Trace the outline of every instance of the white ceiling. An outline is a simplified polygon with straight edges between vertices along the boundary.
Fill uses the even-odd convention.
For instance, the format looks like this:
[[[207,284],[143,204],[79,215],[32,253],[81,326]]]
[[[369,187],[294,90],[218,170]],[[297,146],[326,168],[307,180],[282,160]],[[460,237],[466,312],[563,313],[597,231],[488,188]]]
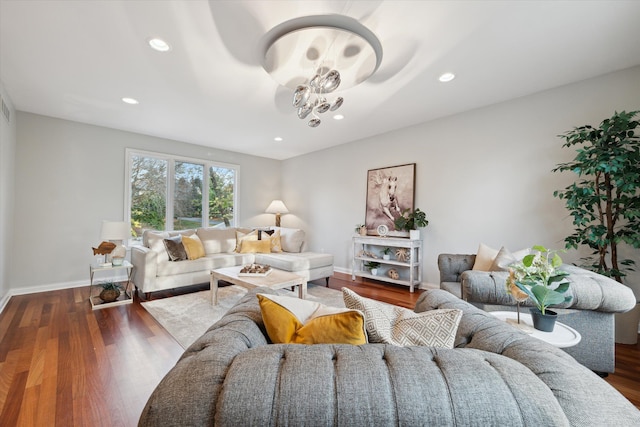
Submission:
[[[16,109],[29,112],[277,159],[284,159],[521,96],[640,64],[640,1],[156,1],[40,1],[0,0],[0,78]],[[383,60],[375,75],[360,85],[339,93],[346,99],[340,111],[346,118],[338,122],[327,116],[319,128],[309,128],[291,106],[291,90],[280,86],[262,69],[261,37],[278,24],[300,16],[336,13],[355,18],[376,34],[383,46]],[[171,52],[161,53],[149,49],[147,39],[160,36],[172,46]],[[458,75],[451,83],[439,83],[437,77],[447,70]],[[133,107],[120,102],[126,96],[137,98],[141,103]],[[285,139],[274,143],[276,135]]]

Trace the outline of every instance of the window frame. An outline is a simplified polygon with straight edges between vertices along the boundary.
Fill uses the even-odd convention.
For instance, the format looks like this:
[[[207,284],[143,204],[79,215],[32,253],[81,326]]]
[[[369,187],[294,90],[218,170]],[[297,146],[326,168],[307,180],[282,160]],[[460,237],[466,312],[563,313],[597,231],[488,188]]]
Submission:
[[[210,167],[219,167],[234,170],[233,215],[233,224],[237,226],[239,215],[239,199],[240,165],[222,162],[156,152],[126,148],[125,151],[125,163],[126,165],[125,176],[124,218],[127,223],[131,224],[131,177],[132,157],[136,156],[149,157],[166,161],[167,163],[167,177],[166,194],[165,231],[173,231],[173,223],[175,188],[175,163],[179,162],[192,163],[204,166],[202,186],[203,205],[201,222],[203,226],[209,226],[209,199]]]

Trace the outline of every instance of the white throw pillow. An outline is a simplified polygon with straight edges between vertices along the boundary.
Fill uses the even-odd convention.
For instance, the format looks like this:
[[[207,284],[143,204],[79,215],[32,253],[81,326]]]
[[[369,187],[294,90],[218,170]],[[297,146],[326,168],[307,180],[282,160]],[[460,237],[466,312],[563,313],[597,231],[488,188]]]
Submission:
[[[515,257],[507,248],[503,246],[498,253],[493,261],[489,271],[508,271],[508,266],[518,261]]]
[[[362,297],[347,288],[342,288],[344,303],[347,308],[358,310],[363,312],[365,316],[365,324],[370,343],[384,343],[399,346],[426,346],[444,348],[453,348],[456,334],[462,315],[462,311],[455,309],[443,309],[433,310],[417,313],[407,309],[382,303]]]
[[[482,271],[489,271],[492,265],[494,260],[498,254],[499,250],[494,249],[482,243],[479,246],[474,264],[471,270]]]
[[[295,253],[301,253],[305,238],[305,233],[302,229],[284,228],[272,227],[273,230],[279,230],[280,232],[281,247],[284,252]]]

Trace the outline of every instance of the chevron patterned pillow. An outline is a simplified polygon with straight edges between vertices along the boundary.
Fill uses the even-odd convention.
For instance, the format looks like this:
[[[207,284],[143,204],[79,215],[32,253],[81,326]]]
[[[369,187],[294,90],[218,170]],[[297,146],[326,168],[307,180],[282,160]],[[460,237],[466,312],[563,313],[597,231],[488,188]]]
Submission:
[[[426,346],[444,348],[453,348],[455,337],[462,315],[462,311],[455,309],[440,309],[417,313],[401,307],[393,306],[362,297],[347,288],[342,288],[344,303],[347,308],[359,310],[365,314],[365,325],[370,343],[384,343],[399,346]]]

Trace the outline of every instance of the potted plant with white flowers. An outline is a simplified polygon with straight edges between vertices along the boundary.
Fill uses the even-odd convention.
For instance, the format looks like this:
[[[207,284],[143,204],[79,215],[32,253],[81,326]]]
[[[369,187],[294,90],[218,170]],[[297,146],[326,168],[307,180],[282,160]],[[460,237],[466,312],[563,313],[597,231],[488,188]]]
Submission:
[[[535,306],[530,309],[535,329],[549,332],[553,331],[558,314],[547,307],[571,301],[572,296],[565,296],[570,284],[565,278],[570,274],[559,269],[563,261],[556,251],[537,245],[532,248],[534,253],[527,255],[523,259],[509,266],[509,276],[506,282],[507,292],[513,295],[518,289],[526,294]]]

